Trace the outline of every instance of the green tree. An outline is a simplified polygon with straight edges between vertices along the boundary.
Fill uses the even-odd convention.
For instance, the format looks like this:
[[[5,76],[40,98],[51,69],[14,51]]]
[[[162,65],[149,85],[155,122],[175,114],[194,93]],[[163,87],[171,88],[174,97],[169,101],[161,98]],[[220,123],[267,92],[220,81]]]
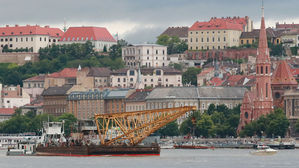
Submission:
[[[109,51],[109,56],[114,59],[117,58],[121,58],[122,56],[122,48],[126,46],[128,46],[128,44],[125,40],[121,39],[122,40],[118,40],[116,45],[112,45],[109,50],[110,52]]]
[[[184,70],[183,69],[183,68],[182,64],[176,63],[170,63],[169,66],[170,67],[180,71]]]
[[[197,73],[198,75],[201,71],[201,69],[199,68],[192,67],[188,68],[186,72],[184,72],[182,76],[182,80],[183,84],[188,84],[190,83],[192,85],[197,86]]]
[[[187,46],[186,42],[180,40],[178,36],[174,36],[170,37],[167,35],[161,35],[157,37],[156,45],[157,44],[167,46],[167,53],[170,54],[184,53],[188,48],[188,44]]]
[[[204,114],[198,122],[197,125],[197,129],[196,134],[197,136],[202,135],[200,136],[206,137],[213,136],[214,132],[213,134],[214,128],[214,124],[211,118],[211,116]]]
[[[103,48],[103,52],[107,52],[107,47],[106,44]]]
[[[179,135],[179,131],[177,122],[175,121],[168,123],[167,125],[161,128],[157,131],[157,133],[164,137],[167,136],[177,136]]]
[[[75,125],[74,125],[77,121],[76,117],[73,114],[69,113],[65,113],[55,119],[55,121],[63,122],[64,120],[65,135],[68,136],[70,135],[71,131],[75,131]]]
[[[216,110],[216,106],[214,104],[210,104],[208,108],[207,113],[208,115],[212,115]]]

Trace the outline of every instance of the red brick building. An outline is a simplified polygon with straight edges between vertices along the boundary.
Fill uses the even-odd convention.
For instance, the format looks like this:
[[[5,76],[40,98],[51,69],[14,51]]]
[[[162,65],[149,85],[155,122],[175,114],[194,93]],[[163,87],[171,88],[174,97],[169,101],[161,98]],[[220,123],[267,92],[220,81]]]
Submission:
[[[295,78],[294,78],[289,66],[286,61],[282,60],[284,61],[280,61],[276,69],[273,74],[272,79],[272,90],[274,107],[278,107],[283,108],[284,105],[283,98],[285,91],[290,90],[294,90],[297,88],[298,84],[298,83]]]
[[[244,126],[252,121],[257,120],[260,116],[269,114],[273,109],[273,101],[271,89],[271,63],[269,54],[269,50],[267,42],[267,37],[266,33],[264,16],[263,14],[261,21],[261,27],[260,32],[259,45],[256,60],[256,80],[255,87],[250,92],[246,92],[244,96],[243,102],[241,108],[240,121],[238,129],[238,132],[244,128]]]

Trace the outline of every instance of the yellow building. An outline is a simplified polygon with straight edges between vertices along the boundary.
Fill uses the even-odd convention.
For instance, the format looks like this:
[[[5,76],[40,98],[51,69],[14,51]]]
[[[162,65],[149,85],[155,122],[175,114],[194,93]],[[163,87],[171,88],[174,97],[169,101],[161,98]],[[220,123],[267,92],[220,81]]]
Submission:
[[[232,17],[234,18],[227,17],[229,18],[213,18],[207,22],[196,22],[189,28],[188,35],[188,50],[204,50],[221,49],[225,49],[228,47],[239,46],[239,39],[242,32],[252,31],[252,24],[251,20],[247,17],[242,18],[238,17]]]
[[[240,40],[240,45],[253,44],[258,42],[259,38],[259,34],[260,30],[259,29],[255,29],[251,32],[242,32],[241,36],[239,42]],[[266,29],[268,41],[272,42],[271,43],[276,45],[281,43],[281,36],[283,32],[282,30],[275,30],[271,28],[268,28]]]

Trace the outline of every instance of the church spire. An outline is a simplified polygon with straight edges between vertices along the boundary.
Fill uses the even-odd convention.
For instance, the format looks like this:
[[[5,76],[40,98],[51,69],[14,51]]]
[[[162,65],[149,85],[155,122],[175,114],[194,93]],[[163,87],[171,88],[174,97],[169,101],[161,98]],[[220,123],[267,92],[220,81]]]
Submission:
[[[261,7],[262,11],[262,17],[264,17],[264,0],[262,0],[262,9]]]
[[[270,61],[269,51],[267,41],[266,29],[265,25],[264,12],[264,4],[262,0],[262,14],[261,23],[259,39],[259,45],[257,55],[257,60],[256,58],[257,63],[265,63],[265,62],[269,63]]]

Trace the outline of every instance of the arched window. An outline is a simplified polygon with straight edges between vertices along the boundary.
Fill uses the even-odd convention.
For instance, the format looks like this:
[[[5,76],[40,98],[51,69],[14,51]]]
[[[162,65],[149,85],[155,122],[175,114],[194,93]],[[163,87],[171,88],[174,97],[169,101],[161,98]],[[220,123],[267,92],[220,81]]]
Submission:
[[[248,118],[248,112],[245,112],[245,115],[244,115],[247,120]]]
[[[257,97],[259,97],[259,87],[258,82],[256,86],[257,93]]]
[[[261,72],[259,73],[263,74],[263,66],[261,66]]]
[[[268,83],[266,83],[266,97],[268,97]],[[267,69],[267,68],[266,67],[266,69]]]

